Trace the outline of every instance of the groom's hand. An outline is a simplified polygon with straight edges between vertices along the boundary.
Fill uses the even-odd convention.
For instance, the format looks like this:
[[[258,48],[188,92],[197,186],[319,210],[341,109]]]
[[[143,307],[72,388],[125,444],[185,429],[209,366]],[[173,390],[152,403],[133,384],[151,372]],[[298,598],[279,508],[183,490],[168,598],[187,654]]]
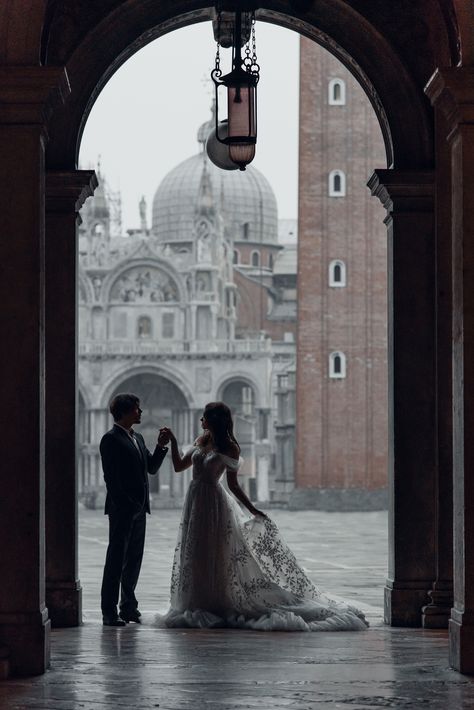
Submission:
[[[161,428],[163,429],[160,429],[157,442],[159,447],[163,448],[169,443],[170,437],[167,429],[165,428]]]

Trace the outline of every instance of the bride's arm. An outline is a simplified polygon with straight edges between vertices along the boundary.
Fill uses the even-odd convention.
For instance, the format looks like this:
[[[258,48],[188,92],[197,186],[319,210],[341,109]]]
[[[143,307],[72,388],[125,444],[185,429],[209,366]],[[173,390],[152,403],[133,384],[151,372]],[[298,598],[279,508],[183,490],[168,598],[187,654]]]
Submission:
[[[229,489],[238,500],[248,509],[251,514],[266,517],[264,513],[255,507],[240,486],[238,482],[237,475],[237,471],[229,468],[227,468],[227,482]]]
[[[180,472],[188,468],[192,465],[192,456],[193,450],[190,451],[183,456],[180,454],[176,438],[174,434],[171,430],[167,428],[161,429],[169,436],[169,440],[171,448],[171,454],[174,468],[175,472]]]

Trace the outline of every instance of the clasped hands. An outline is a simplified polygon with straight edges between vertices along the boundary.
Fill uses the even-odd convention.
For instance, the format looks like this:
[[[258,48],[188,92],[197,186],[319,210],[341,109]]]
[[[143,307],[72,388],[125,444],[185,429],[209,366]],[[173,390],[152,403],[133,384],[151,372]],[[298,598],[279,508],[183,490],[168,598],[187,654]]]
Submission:
[[[162,427],[159,431],[158,438],[157,442],[159,447],[165,447],[171,440],[176,438],[173,433],[168,427]]]

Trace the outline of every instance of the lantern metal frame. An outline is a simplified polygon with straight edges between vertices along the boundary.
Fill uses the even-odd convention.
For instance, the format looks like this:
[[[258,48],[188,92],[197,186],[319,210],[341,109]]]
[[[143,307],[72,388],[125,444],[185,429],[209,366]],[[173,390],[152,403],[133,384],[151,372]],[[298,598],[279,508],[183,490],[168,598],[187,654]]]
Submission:
[[[215,87],[215,136],[219,142],[229,147],[229,156],[231,161],[236,163],[240,170],[245,170],[246,166],[254,158],[257,135],[257,86],[260,76],[260,68],[257,62],[255,36],[255,19],[254,14],[244,13],[246,20],[250,22],[250,27],[244,27],[244,43],[242,39],[242,11],[238,10],[235,15],[232,49],[232,70],[223,77],[220,65],[220,30],[221,12],[217,16],[217,48],[215,66],[211,74]],[[236,104],[242,101],[242,91],[247,93],[248,112],[247,119],[247,132],[240,135],[233,135],[230,105],[232,100]],[[224,138],[218,129],[223,122],[219,120],[219,90],[223,85],[227,90],[228,112],[228,132]],[[242,57],[242,45],[247,41],[245,52],[245,57]],[[232,152],[241,153],[240,157],[232,157]],[[252,50],[250,46],[250,38],[252,42]]]

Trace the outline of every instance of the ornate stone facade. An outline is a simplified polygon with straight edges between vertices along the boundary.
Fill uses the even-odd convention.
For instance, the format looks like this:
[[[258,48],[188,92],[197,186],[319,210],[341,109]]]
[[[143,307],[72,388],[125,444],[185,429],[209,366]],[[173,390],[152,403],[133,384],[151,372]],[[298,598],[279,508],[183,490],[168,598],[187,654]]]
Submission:
[[[184,448],[190,445],[199,431],[199,417],[206,402],[223,398],[233,409],[244,461],[243,480],[253,498],[267,500],[280,496],[271,460],[274,454],[275,390],[279,371],[295,358],[296,288],[296,254],[293,247],[288,251],[278,243],[276,202],[269,183],[252,167],[244,173],[224,173],[210,163],[203,148],[209,127],[208,122],[199,129],[200,152],[172,170],[156,190],[151,229],[147,229],[144,199],[139,204],[140,228],[129,230],[126,236],[113,229],[106,180],[99,174],[100,187],[81,212],[79,287],[79,389],[80,432],[79,491],[87,505],[100,504],[104,488],[97,443],[112,422],[107,410],[112,395],[120,391],[135,391],[140,397],[144,411],[142,431],[151,448],[159,426],[171,425]],[[175,476],[168,456],[158,477],[150,478],[154,505],[175,505],[181,501],[190,472]],[[282,259],[294,282],[292,292],[284,293],[273,278]],[[278,315],[284,303],[285,317]]]

